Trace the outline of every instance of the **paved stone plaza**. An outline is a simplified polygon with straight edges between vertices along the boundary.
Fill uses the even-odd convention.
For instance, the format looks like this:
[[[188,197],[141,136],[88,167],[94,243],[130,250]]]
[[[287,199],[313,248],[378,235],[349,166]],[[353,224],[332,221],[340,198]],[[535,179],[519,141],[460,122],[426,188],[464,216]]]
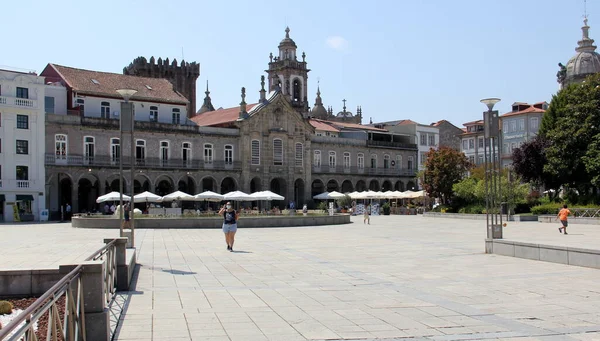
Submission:
[[[484,254],[484,222],[411,216],[372,217],[371,226],[362,224],[362,217],[353,217],[350,225],[301,228],[240,229],[238,233],[234,253],[227,252],[221,230],[138,230],[137,239],[140,266],[135,289],[126,296],[125,312],[115,337],[119,340],[258,340],[393,339],[408,338],[434,340],[498,339],[505,340],[600,340],[600,270]],[[1,242],[3,260],[23,257],[25,244],[37,245],[33,250],[48,252],[56,248],[50,244],[45,249],[34,240],[56,238],[70,234],[74,245],[59,245],[63,250],[72,247],[80,253],[83,241],[116,235],[117,231],[72,229],[63,224],[0,226],[13,242]],[[527,223],[509,223],[504,236],[522,241],[554,243],[574,243],[588,248],[600,240],[599,226],[572,225],[569,236],[560,235],[553,224]],[[43,257],[49,262],[65,259],[63,251]],[[15,243],[19,236],[29,242]],[[101,246],[101,241],[92,248],[85,255]]]

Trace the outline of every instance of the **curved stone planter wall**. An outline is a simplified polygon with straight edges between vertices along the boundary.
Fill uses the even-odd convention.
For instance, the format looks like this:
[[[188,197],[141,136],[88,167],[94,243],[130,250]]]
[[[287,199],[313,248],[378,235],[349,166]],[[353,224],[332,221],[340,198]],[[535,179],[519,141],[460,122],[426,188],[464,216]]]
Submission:
[[[241,217],[238,222],[238,228],[283,227],[303,226],[336,225],[350,223],[350,214],[338,214],[333,216],[278,216],[256,217]],[[135,218],[135,229],[175,229],[198,228],[221,228],[223,219],[219,217],[213,218]],[[80,217],[74,217],[72,220],[72,227],[81,228],[94,228],[119,229],[119,219],[99,217],[92,218]]]

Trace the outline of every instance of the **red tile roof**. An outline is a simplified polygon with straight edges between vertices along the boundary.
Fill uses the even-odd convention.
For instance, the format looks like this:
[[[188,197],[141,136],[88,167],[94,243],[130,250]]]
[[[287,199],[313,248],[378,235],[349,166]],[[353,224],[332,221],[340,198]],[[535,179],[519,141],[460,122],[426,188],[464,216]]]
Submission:
[[[407,120],[402,120],[396,125],[408,125],[417,124],[417,125],[420,124],[409,119],[405,119]]]
[[[316,130],[322,131],[339,132],[340,130],[330,125],[330,122],[312,118],[308,121],[315,129]]]
[[[365,130],[376,131],[384,132],[388,132],[387,130],[373,127],[374,126],[370,126],[359,124],[358,124],[342,122],[324,121],[337,126],[338,126],[342,128],[348,128]]]
[[[463,126],[474,125],[480,125],[484,124],[483,120],[476,120],[478,121],[473,121],[464,123]]]
[[[51,74],[55,72],[47,71],[48,68],[53,69],[71,89],[79,94],[99,96],[113,98],[122,98],[115,90],[126,88],[139,91],[131,98],[135,100],[170,103],[186,105],[190,102],[181,94],[174,90],[173,86],[169,81],[165,79],[141,77],[112,73],[87,70],[68,67],[55,64],[48,64],[42,75],[47,72]]]
[[[221,108],[217,110],[213,111],[206,112],[195,116],[190,119],[200,126],[213,126],[236,121],[239,117],[240,107],[238,106],[230,108],[223,109]],[[246,104],[246,111],[250,111],[250,110],[259,103],[252,104]]]
[[[526,109],[520,111],[512,112],[507,113],[500,116],[501,118],[518,115],[530,113],[543,113],[546,111],[545,110],[537,108],[532,105]]]

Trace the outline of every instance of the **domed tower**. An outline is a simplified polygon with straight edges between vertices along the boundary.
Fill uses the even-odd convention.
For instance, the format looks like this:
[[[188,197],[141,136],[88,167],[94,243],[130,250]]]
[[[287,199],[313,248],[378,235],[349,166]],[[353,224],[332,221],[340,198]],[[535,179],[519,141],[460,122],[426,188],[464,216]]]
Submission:
[[[311,117],[326,120],[328,119],[329,114],[327,110],[323,105],[323,104],[320,91],[320,86],[318,86],[317,95],[317,96],[315,100],[315,104],[311,111]]]
[[[581,82],[588,76],[600,72],[600,55],[595,50],[594,40],[589,37],[589,27],[587,24],[587,16],[584,20],[584,25],[582,28],[583,35],[582,40],[578,41],[577,53],[568,61],[566,67],[559,63],[559,67],[561,68],[557,74],[557,80],[561,85],[563,87],[569,84]]]
[[[309,69],[307,69],[307,64],[305,60],[306,55],[302,52],[302,61],[298,61],[297,54],[297,45],[289,36],[290,29],[286,26],[285,37],[280,43],[278,47],[279,51],[279,55],[274,57],[272,53],[270,55],[269,69],[265,70],[268,74],[269,91],[279,90],[290,99],[292,105],[300,111],[304,113],[308,112],[307,87],[307,81]]]

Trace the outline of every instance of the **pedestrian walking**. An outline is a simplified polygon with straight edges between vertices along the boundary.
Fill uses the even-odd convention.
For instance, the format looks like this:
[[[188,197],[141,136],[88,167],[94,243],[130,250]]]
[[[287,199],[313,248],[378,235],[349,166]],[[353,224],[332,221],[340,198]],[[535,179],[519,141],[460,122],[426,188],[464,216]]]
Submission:
[[[365,207],[364,216],[364,224],[367,224],[367,222],[370,226],[370,205],[369,205]]]
[[[562,233],[564,232],[565,235],[568,234],[566,228],[567,230],[568,222],[568,217],[571,213],[566,204],[564,204],[562,209],[559,212],[555,220],[561,219],[560,220],[562,225],[563,226],[558,228],[559,232]]]
[[[71,220],[72,214],[72,208],[70,204],[68,202],[66,205],[66,215],[67,220]]]
[[[130,204],[128,203],[126,204],[125,204],[123,209],[124,211],[124,217],[123,228],[127,228],[131,229],[130,216]]]
[[[233,253],[233,249],[235,234],[237,230],[237,221],[239,218],[239,213],[234,210],[230,202],[227,202],[220,210],[218,214],[223,216],[223,220],[224,218],[222,229],[225,235],[227,246],[227,250]]]

